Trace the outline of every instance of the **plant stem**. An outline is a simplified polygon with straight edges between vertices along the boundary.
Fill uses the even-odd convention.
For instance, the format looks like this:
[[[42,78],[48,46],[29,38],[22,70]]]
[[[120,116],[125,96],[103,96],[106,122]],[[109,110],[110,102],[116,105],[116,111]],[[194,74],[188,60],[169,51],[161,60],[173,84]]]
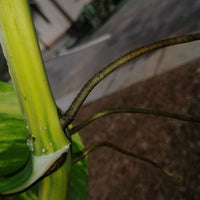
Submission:
[[[75,133],[88,125],[94,121],[101,118],[112,114],[125,113],[133,113],[142,114],[153,115],[168,118],[170,118],[183,121],[200,123],[200,119],[187,116],[174,113],[172,113],[161,111],[154,110],[150,109],[134,108],[115,108],[111,109],[103,111],[91,116],[85,120],[81,122],[77,125],[75,126],[71,129],[69,131],[71,135]]]
[[[137,154],[123,149],[118,146],[106,141],[102,141],[94,144],[84,150],[81,154],[76,157],[72,159],[72,164],[73,164],[79,161],[85,157],[91,152],[100,147],[107,147],[112,149],[127,156],[131,157],[140,161],[142,161],[158,169],[166,175],[174,179],[175,181],[180,182],[181,178],[182,179],[179,175],[169,172],[166,169],[156,162],[149,159],[145,157],[141,156]]]
[[[16,90],[22,111],[24,120],[25,120],[30,137],[29,137],[34,147],[34,155],[40,155],[49,154],[59,149],[69,143],[65,136],[61,127],[57,112],[57,108],[50,89],[47,78],[37,40],[35,31],[26,0],[1,0],[0,13],[0,38],[4,53],[8,63],[9,69],[14,86]]]
[[[52,174],[42,185],[56,185],[58,180],[66,185],[68,181],[71,165],[70,141],[66,138],[59,119],[56,105],[49,86],[36,35],[29,9],[27,0],[0,0],[0,39],[5,56],[7,60],[11,76],[18,98],[26,125],[28,134],[28,139],[27,144],[30,146],[31,156],[25,167],[18,172],[17,174],[0,181],[0,193],[7,194],[17,193],[27,188],[39,180],[48,172],[52,170],[52,167],[57,167],[57,163],[64,156],[65,163],[64,165],[66,169],[60,168],[56,174]],[[41,199],[49,200],[48,195],[54,192],[59,200],[65,200],[67,188],[64,189],[55,187],[50,187],[41,192],[47,194]],[[44,189],[42,186],[40,189]]]
[[[190,35],[177,37],[156,42],[137,49],[126,54],[114,61],[110,64],[104,68],[98,73],[95,75],[85,84],[68,109],[65,113],[64,117],[65,119],[65,124],[67,125],[71,123],[85,100],[94,87],[102,80],[115,70],[124,64],[133,59],[140,56],[155,50],[165,47],[178,44],[190,42],[200,39],[200,33],[195,33],[197,34],[192,34]]]
[[[71,156],[67,156],[67,160],[65,162],[59,169],[49,176],[47,176],[44,180],[40,182],[39,187],[39,200],[54,200],[59,198],[59,200],[66,200],[67,198],[68,186],[69,178],[68,174],[70,173],[71,169]],[[68,154],[70,153],[69,151]]]

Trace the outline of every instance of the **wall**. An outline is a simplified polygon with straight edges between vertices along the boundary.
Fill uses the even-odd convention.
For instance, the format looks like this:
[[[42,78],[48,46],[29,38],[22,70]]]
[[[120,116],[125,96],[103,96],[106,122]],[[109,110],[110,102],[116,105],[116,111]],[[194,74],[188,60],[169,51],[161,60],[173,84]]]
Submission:
[[[45,16],[48,20],[49,22],[46,21],[39,13],[35,12],[34,13],[34,21],[38,35],[42,51],[44,51],[49,48],[54,44],[55,44],[57,40],[66,34],[66,32],[70,27],[73,21],[75,21],[77,18],[81,9],[84,8],[82,7],[91,1],[92,0],[39,0],[35,0],[41,11]]]

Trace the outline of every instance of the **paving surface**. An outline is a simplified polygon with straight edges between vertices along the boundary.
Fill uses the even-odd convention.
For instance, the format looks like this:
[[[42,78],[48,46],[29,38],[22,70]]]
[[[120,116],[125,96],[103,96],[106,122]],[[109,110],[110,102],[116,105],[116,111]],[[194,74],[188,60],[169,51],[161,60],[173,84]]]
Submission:
[[[96,73],[119,56],[139,47],[162,39],[191,33],[200,31],[200,27],[199,23],[200,17],[200,1],[196,0],[170,0],[166,1],[154,0],[127,0],[123,7],[111,17],[109,21],[98,31],[84,42],[85,43],[100,37],[106,34],[111,34],[110,38],[102,42],[79,51],[55,58],[46,62],[47,70],[48,75],[53,92],[58,104],[62,109],[66,110],[69,105],[84,83]],[[194,42],[190,43],[166,48],[144,56],[128,63],[123,67],[119,69],[109,76],[97,86],[95,90],[88,96],[87,103],[95,100],[122,89],[135,83],[152,77],[165,72],[179,65],[194,59],[200,57],[200,42]]]
[[[179,184],[162,173],[158,170],[142,162],[116,152],[108,148],[103,147],[97,149],[88,155],[89,167],[89,200],[200,200],[200,195],[199,156],[200,144],[199,123],[190,123],[177,120],[164,118],[156,116],[128,113],[126,114],[115,114],[107,116],[92,122],[91,124],[79,131],[86,147],[98,142],[103,141],[110,142],[126,150],[148,158],[158,163],[173,174],[175,174],[183,180],[183,184]],[[148,108],[177,113],[198,118],[200,117],[200,58],[160,75],[138,83],[82,107],[79,112],[74,123],[75,126],[92,115],[112,108],[129,108],[133,107],[138,108]]]

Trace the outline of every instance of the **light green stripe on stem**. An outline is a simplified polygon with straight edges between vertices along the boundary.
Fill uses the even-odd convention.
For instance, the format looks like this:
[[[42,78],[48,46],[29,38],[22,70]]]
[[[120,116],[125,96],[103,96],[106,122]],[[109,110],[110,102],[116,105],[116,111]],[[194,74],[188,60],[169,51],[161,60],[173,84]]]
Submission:
[[[57,115],[57,109],[50,90],[39,48],[28,6],[27,1],[25,0],[1,0],[0,5],[0,39],[8,64],[13,83],[17,92],[21,107],[23,112],[23,116],[27,124],[27,128],[33,139],[34,154],[38,155],[49,154],[70,143],[66,138],[60,125],[59,119]]]
[[[67,158],[64,164],[55,172],[49,176],[44,179],[40,184],[39,187],[40,187],[39,194],[39,199],[42,200],[53,200],[57,199],[62,200],[66,200],[67,198],[68,186],[69,178],[68,174],[70,173],[71,169],[71,156],[70,151],[69,149]]]

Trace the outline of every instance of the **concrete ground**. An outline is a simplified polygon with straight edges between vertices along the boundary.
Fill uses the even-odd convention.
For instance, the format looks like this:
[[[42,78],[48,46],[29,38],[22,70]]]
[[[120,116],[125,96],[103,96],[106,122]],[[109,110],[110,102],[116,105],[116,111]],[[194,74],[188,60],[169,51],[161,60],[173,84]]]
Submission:
[[[104,35],[109,34],[109,38],[95,45],[75,51],[70,52],[65,55],[46,61],[47,72],[54,95],[59,106],[65,111],[75,96],[86,81],[108,64],[120,56],[132,50],[144,45],[166,38],[193,33],[200,31],[199,21],[200,19],[200,1],[196,0],[191,1],[189,0],[170,0],[166,1],[154,0],[128,0],[118,12],[113,15],[103,27],[88,39],[82,42],[86,44],[99,38]],[[85,102],[88,103],[125,88],[133,84],[165,72],[191,60],[200,57],[200,42],[196,41],[187,44],[183,44],[159,50],[130,62],[125,65],[116,71],[99,84],[89,96]]]

